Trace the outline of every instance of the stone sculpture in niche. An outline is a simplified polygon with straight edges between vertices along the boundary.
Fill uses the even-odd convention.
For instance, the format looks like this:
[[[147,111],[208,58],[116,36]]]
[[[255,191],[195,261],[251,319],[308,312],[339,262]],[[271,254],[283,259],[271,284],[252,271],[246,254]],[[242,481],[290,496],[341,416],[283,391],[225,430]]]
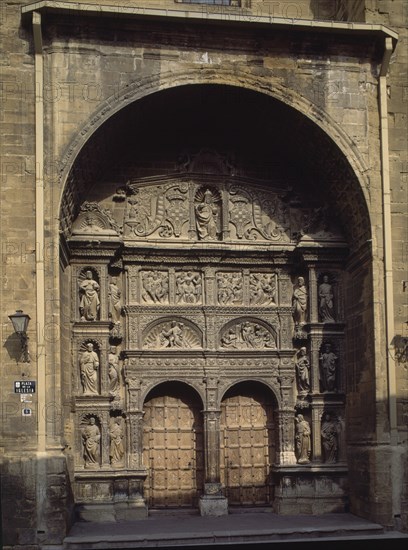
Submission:
[[[234,272],[229,273],[223,272],[217,272],[217,283],[218,291],[217,289],[218,303],[221,305],[227,305],[242,304],[243,298],[243,281],[242,274]]]
[[[319,313],[321,322],[326,323],[331,323],[335,322],[334,313],[334,307],[332,286],[329,282],[329,278],[326,274],[323,277],[323,282],[319,286]]]
[[[89,423],[83,430],[82,434],[82,438],[84,450],[84,454],[85,468],[95,468],[99,466],[100,452],[100,442],[101,436],[99,428],[96,424],[94,417],[91,417]]]
[[[297,455],[297,462],[300,464],[305,464],[310,462],[311,444],[311,433],[310,424],[304,419],[303,415],[299,414],[296,418],[296,434],[295,438]]]
[[[85,274],[85,278],[82,279],[79,284],[80,292],[80,308],[81,321],[96,321],[99,317],[100,304],[99,295],[100,287],[97,281],[93,280],[93,275],[91,270],[87,270]]]
[[[264,349],[268,348],[272,349],[276,349],[276,343],[274,335],[262,325],[250,321],[246,321],[229,328],[223,335],[220,340],[222,348],[243,349]]]
[[[337,461],[338,449],[339,423],[332,417],[330,413],[325,413],[321,428],[321,432],[322,444],[324,452],[324,462],[329,463],[333,463]]]
[[[197,203],[195,205],[195,217],[197,233],[199,240],[215,240],[219,238],[220,230],[219,225],[220,227],[220,207],[216,204],[220,202],[220,198],[208,188],[203,192],[202,188],[197,192],[196,199]]]
[[[301,275],[297,280],[297,284],[295,285],[292,298],[293,312],[293,316],[295,324],[295,332],[301,331],[301,327],[306,323],[308,294],[304,279]]]
[[[251,273],[249,280],[250,288],[250,301],[251,305],[261,305],[266,306],[271,305],[275,305],[276,283],[276,278],[274,274],[258,273]]]
[[[82,353],[79,360],[80,368],[80,376],[84,395],[98,395],[98,379],[99,359],[97,354],[93,348],[93,344],[89,342],[86,345],[86,349]]]
[[[108,361],[109,365],[108,369],[109,385],[109,393],[113,396],[117,396],[120,387],[119,376],[119,357],[117,353],[117,349],[116,346],[111,346],[108,357]]]
[[[169,285],[168,274],[167,272],[153,271],[142,272],[142,300],[147,303],[164,304],[168,304],[169,298]]]
[[[124,435],[123,431],[121,418],[117,417],[112,419],[109,431],[110,443],[109,455],[111,464],[119,465],[123,463],[125,452],[123,441]]]
[[[306,347],[301,347],[299,351],[295,355],[295,361],[297,378],[298,390],[300,395],[306,395],[310,390],[310,364],[309,360],[307,356],[307,352]]]
[[[176,281],[176,292],[177,302],[181,303],[190,304],[195,304],[201,302],[201,278],[200,274],[190,271],[186,272],[181,272],[177,274]]]
[[[325,343],[323,346],[323,351],[320,356],[321,374],[321,380],[323,391],[332,392],[336,391],[337,365],[338,356],[332,351],[332,345],[329,343]]]
[[[120,318],[122,309],[121,298],[121,291],[117,284],[117,277],[112,277],[109,286],[108,296],[109,304],[109,317],[113,323],[120,322]]]

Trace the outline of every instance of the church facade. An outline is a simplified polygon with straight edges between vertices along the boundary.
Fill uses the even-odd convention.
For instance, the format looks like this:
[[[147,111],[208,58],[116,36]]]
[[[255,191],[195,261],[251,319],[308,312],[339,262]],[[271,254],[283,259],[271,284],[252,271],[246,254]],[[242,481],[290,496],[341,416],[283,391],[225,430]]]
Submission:
[[[269,508],[278,514],[317,514],[348,511],[393,529],[407,529],[407,301],[406,297],[407,115],[406,46],[408,14],[402,2],[257,1],[46,2],[3,4],[3,41],[8,52],[3,65],[2,228],[4,239],[2,269],[2,522],[5,548],[61,545],[74,520],[110,522],[144,518],[155,509],[197,509],[201,515],[221,516],[236,508]],[[18,310],[30,315],[27,334],[14,332],[8,316]]]

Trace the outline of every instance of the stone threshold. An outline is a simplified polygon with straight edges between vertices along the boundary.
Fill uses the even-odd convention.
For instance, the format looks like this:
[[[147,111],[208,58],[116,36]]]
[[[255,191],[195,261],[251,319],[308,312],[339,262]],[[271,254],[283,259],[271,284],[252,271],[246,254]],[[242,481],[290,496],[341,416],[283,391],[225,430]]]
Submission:
[[[382,526],[347,513],[339,514],[282,516],[266,511],[239,513],[235,511],[224,517],[201,517],[185,511],[171,514],[167,512],[156,511],[146,519],[133,522],[102,524],[79,522],[75,524],[59,550],[96,550],[162,547],[196,547],[205,546],[215,548],[219,546],[235,544],[253,546],[268,543],[296,543],[332,541],[360,541],[369,540],[386,542],[391,541],[395,550],[394,541],[408,544],[408,535],[396,532],[386,532]],[[57,548],[44,546],[42,550],[57,550]]]

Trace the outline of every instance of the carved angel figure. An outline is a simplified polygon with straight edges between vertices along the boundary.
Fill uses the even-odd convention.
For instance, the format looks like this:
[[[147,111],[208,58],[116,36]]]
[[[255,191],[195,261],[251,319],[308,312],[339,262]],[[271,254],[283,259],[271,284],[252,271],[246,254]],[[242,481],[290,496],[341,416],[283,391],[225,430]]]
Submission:
[[[190,271],[181,273],[177,276],[176,281],[177,288],[176,291],[179,302],[190,304],[198,303],[201,297],[201,278],[199,274],[195,274]]]

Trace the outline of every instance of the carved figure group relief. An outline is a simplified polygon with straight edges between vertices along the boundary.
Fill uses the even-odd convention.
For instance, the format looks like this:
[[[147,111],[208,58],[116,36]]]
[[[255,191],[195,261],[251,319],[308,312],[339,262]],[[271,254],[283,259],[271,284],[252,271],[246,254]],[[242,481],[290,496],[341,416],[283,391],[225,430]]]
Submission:
[[[99,359],[98,354],[94,351],[94,347],[92,343],[88,342],[85,347],[85,350],[80,353],[79,361],[80,371],[80,377],[83,390],[83,395],[90,396],[99,394],[98,387],[98,383],[99,377],[98,373],[99,369]]]
[[[145,336],[143,342],[143,347],[150,349],[199,349],[202,347],[201,338],[198,333],[181,321],[177,320],[168,321],[162,322],[154,326]]]
[[[221,337],[220,342],[221,348],[228,349],[276,349],[276,336],[272,332],[262,325],[251,321],[244,321],[231,326],[224,331]]]
[[[332,348],[332,344],[327,342],[323,344],[321,353],[320,354],[320,370],[321,382],[322,388],[324,392],[333,392],[337,391],[337,366],[338,356],[334,353]]]
[[[82,434],[83,452],[84,462],[85,468],[95,468],[99,467],[100,463],[100,445],[101,435],[100,430],[98,426],[94,417],[89,418],[89,424],[83,429]]]
[[[306,347],[301,347],[296,353],[294,357],[295,367],[296,365],[296,371],[298,391],[299,395],[307,395],[310,391],[310,364],[309,360],[307,356],[307,351]]]
[[[179,303],[192,305],[201,303],[202,299],[202,281],[201,274],[191,271],[177,273],[176,278],[176,301]]]
[[[275,298],[277,285],[276,276],[275,274],[261,273],[251,273],[249,278],[250,292],[250,304],[257,307],[258,305],[265,306],[276,305]]]
[[[295,438],[296,448],[297,462],[300,464],[306,464],[310,462],[311,446],[311,431],[310,424],[304,419],[303,415],[300,414],[295,417],[296,425],[296,433]]]
[[[334,298],[332,286],[329,281],[328,275],[324,275],[321,283],[318,290],[319,298],[319,313],[320,321],[324,323],[335,323],[334,302]]]
[[[80,317],[81,321],[94,321],[99,319],[100,309],[100,297],[99,299],[100,285],[94,278],[94,276],[91,270],[87,270],[81,273],[79,279],[79,294],[80,292],[79,303]]]
[[[169,280],[168,273],[163,271],[143,271],[141,274],[142,287],[141,292],[142,299],[145,303],[158,304],[169,304]]]
[[[217,272],[217,296],[219,305],[227,306],[230,305],[240,305],[243,301],[243,277],[241,272]]]

